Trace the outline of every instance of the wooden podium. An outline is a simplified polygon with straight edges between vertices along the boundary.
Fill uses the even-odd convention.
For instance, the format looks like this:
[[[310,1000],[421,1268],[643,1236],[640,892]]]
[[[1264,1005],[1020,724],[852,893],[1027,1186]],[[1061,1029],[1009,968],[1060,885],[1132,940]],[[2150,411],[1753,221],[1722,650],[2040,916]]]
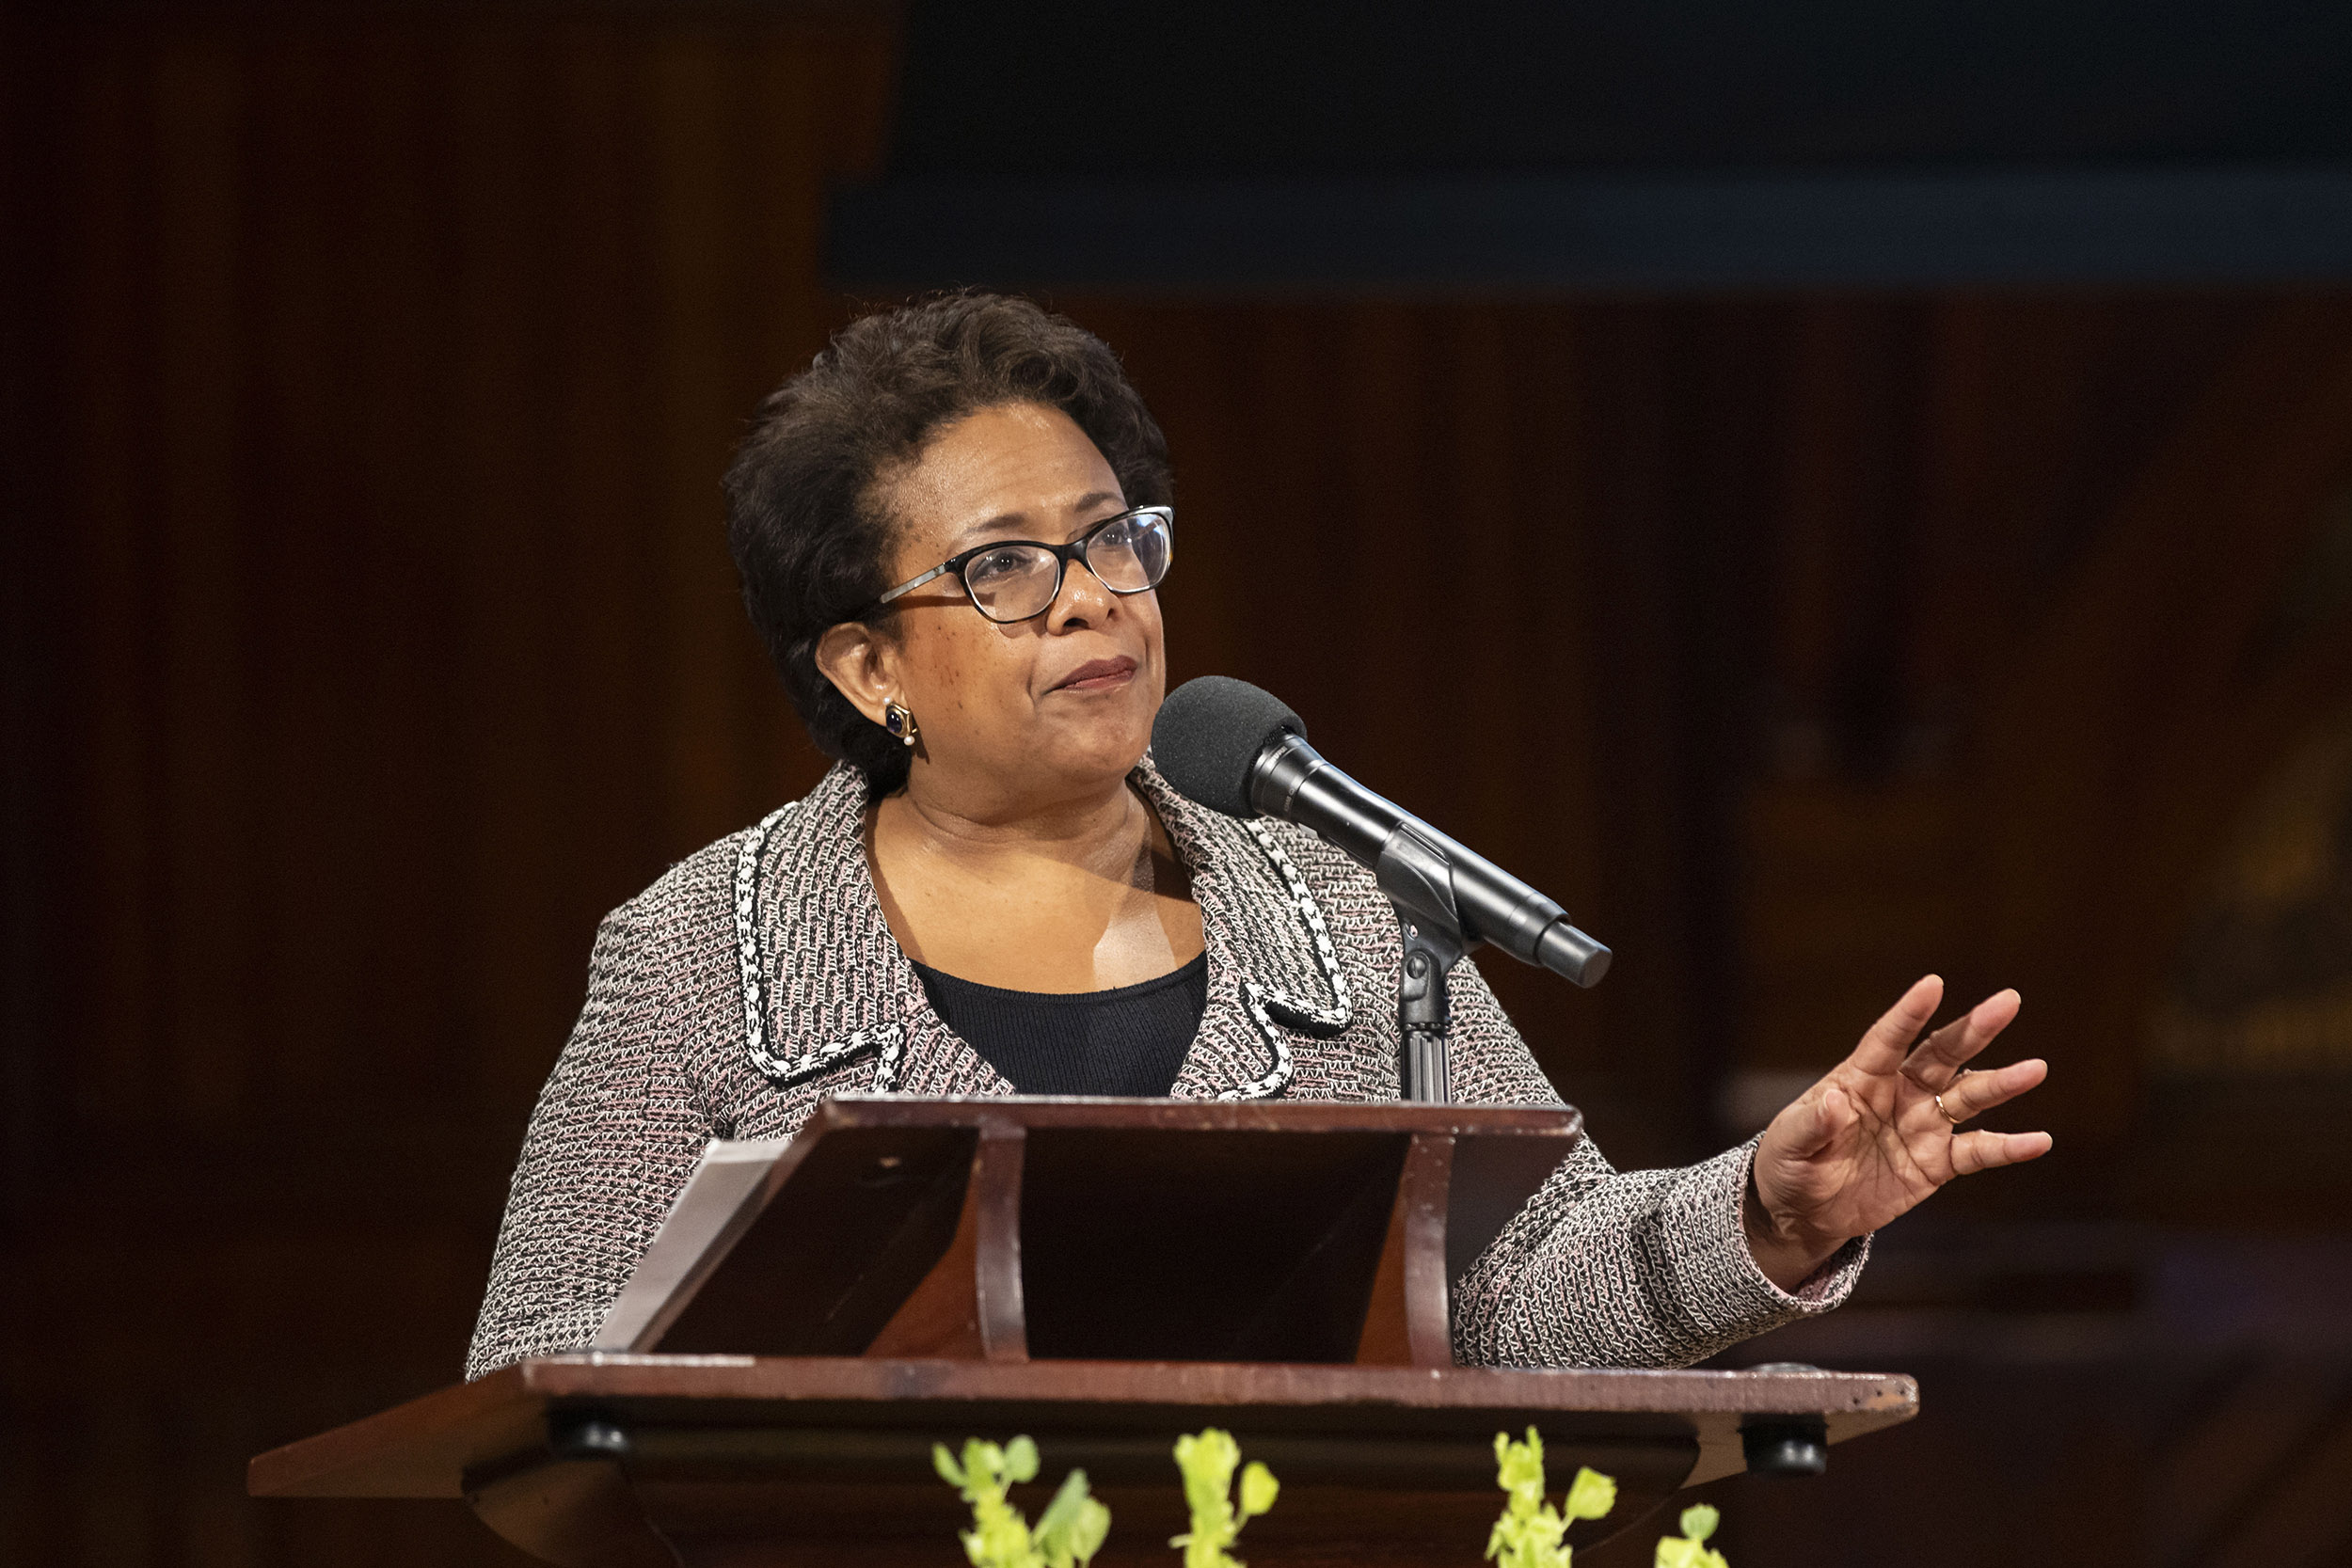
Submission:
[[[963,1506],[930,1468],[931,1443],[1032,1435],[1044,1459],[1030,1514],[1070,1467],[1083,1467],[1115,1516],[1103,1568],[1173,1560],[1167,1540],[1185,1527],[1171,1446],[1179,1433],[1222,1425],[1282,1481],[1279,1506],[1248,1526],[1239,1551],[1253,1564],[1476,1562],[1502,1498],[1494,1482],[1493,1434],[1541,1430],[1556,1491],[1585,1463],[1617,1478],[1621,1501],[1609,1518],[1577,1526],[1572,1544],[1603,1540],[1655,1512],[1675,1490],[1748,1466],[1818,1467],[1823,1446],[1911,1418],[1917,1394],[1909,1377],[1788,1370],[1666,1372],[1455,1368],[1449,1353],[1447,1286],[1496,1236],[1582,1134],[1574,1110],[1279,1102],[853,1099],[823,1102],[766,1179],[767,1202],[719,1236],[629,1348],[536,1358],[254,1459],[248,1483],[257,1497],[464,1497],[499,1534],[564,1566],[957,1563]]]

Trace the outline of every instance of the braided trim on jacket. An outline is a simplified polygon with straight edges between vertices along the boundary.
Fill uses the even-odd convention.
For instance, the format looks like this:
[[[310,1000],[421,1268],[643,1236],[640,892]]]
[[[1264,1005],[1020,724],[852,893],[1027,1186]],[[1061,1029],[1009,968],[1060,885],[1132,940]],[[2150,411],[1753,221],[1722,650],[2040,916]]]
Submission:
[[[1288,1085],[1295,1067],[1287,1042],[1269,1013],[1268,1004],[1274,994],[1252,981],[1244,981],[1243,993],[1247,1009],[1270,1051],[1271,1069],[1263,1078],[1218,1092],[1217,1101],[1241,1101],[1274,1097]]]
[[[804,1082],[870,1050],[881,1053],[874,1088],[886,1093],[895,1078],[905,1036],[904,1024],[894,1022],[878,1025],[818,1046],[793,1059],[780,1058],[766,1048],[764,981],[767,964],[759,943],[757,927],[759,863],[774,829],[800,802],[781,806],[740,837],[734,877],[734,916],[745,1013],[745,1037],[748,1054],[755,1069],[779,1089]]]
[[[1243,823],[1281,877],[1291,895],[1295,911],[1310,932],[1318,964],[1332,990],[1332,1005],[1326,1007],[1263,988],[1251,987],[1296,1027],[1315,1034],[1338,1034],[1352,1023],[1352,1005],[1347,984],[1319,904],[1301,874],[1263,822],[1251,818]]]
[[[1270,1052],[1270,1070],[1262,1078],[1220,1092],[1219,1101],[1237,1101],[1276,1097],[1287,1086],[1295,1072],[1293,1054],[1274,1014],[1294,1027],[1318,1035],[1337,1035],[1352,1023],[1352,1006],[1346,981],[1318,903],[1295,865],[1263,823],[1251,819],[1243,823],[1284,881],[1296,913],[1310,933],[1319,967],[1332,990],[1332,1004],[1327,1006],[1305,1001],[1246,979],[1242,988],[1247,1009]]]
[[[903,1060],[906,1033],[903,1026],[892,1025],[884,1032],[888,1037],[883,1038],[877,1058],[876,1069],[869,1091],[876,1094],[895,1093],[899,1069]]]

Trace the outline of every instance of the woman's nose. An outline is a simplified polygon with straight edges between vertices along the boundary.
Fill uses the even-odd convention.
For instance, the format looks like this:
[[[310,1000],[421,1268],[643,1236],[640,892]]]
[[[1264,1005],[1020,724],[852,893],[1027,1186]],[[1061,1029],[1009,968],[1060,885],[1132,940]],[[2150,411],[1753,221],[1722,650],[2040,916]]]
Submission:
[[[1098,625],[1110,614],[1118,598],[1082,559],[1070,562],[1064,571],[1061,586],[1048,610],[1048,629],[1058,629],[1071,624]]]

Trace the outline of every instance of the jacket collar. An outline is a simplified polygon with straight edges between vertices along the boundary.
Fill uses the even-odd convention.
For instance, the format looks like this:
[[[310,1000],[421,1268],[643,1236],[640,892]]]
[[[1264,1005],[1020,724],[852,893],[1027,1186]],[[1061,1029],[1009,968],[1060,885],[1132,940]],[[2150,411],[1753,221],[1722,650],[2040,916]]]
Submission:
[[[755,1068],[780,1088],[839,1073],[858,1088],[914,1094],[1010,1094],[1011,1085],[939,1018],[882,914],[863,843],[865,776],[837,764],[808,796],[744,833],[738,854],[734,909],[743,988],[745,1045]],[[1209,993],[1200,1027],[1170,1093],[1181,1099],[1252,1099],[1281,1094],[1292,1075],[1291,1035],[1336,1033],[1350,1022],[1352,1000],[1315,895],[1271,828],[1199,807],[1170,787],[1147,757],[1130,778],[1165,824],[1201,910]]]

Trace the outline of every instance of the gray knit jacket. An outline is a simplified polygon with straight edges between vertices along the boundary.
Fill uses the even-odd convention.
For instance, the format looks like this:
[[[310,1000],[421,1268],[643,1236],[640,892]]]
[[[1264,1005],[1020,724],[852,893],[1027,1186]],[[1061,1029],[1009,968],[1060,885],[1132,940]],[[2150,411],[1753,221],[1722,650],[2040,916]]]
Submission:
[[[938,1017],[882,915],[862,843],[865,777],[843,765],[803,800],[686,859],[600,925],[580,1018],[535,1106],[516,1172],[467,1369],[472,1378],[529,1355],[581,1348],[592,1340],[709,1139],[787,1136],[827,1092],[1006,1096],[1013,1087]],[[1464,1365],[1676,1367],[1845,1299],[1867,1256],[1867,1239],[1851,1243],[1792,1295],[1767,1280],[1748,1252],[1740,1217],[1754,1144],[1682,1169],[1620,1173],[1585,1139],[1454,1288],[1454,1354]],[[1171,1093],[1181,1099],[1395,1100],[1399,1095],[1394,993],[1402,952],[1393,913],[1369,874],[1307,831],[1208,811],[1175,793],[1147,762],[1133,776],[1191,872],[1207,949],[1207,1009]],[[1560,1101],[1471,963],[1461,965],[1453,984],[1452,1090],[1457,1103],[1558,1105]]]

